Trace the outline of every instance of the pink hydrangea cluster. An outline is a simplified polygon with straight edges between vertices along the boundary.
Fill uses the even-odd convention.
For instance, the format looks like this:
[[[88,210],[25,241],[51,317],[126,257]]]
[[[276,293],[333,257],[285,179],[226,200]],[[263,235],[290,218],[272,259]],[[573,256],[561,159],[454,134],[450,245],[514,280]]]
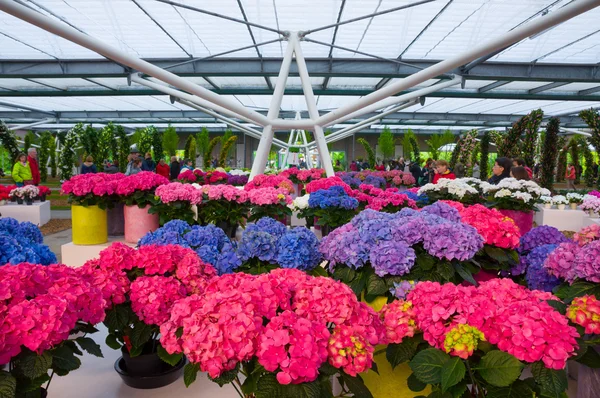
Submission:
[[[220,184],[222,185],[206,185],[201,187],[200,190],[202,192],[204,200],[224,200],[230,202],[244,203],[248,201],[248,197],[249,193],[245,190],[242,190],[230,185]]]
[[[183,171],[178,175],[177,179],[185,183],[193,183],[197,181],[198,180],[198,176],[195,170],[191,170],[187,169]],[[199,169],[198,171],[198,175],[202,173]]]
[[[454,340],[448,345],[447,336],[451,331],[458,332],[457,325],[468,325],[478,332],[469,337],[480,339],[479,332],[483,333],[483,337],[503,351],[510,353],[520,360],[528,362],[543,361],[546,367],[554,369],[563,369],[567,359],[576,354],[578,333],[575,328],[569,326],[567,318],[553,309],[545,300],[557,298],[548,293],[529,290],[508,279],[495,279],[481,283],[479,287],[448,284],[441,285],[436,282],[421,282],[409,294],[407,298],[412,302],[416,311],[416,323],[419,329],[423,331],[425,340],[430,344],[442,350],[445,344],[453,348],[451,354],[458,355],[471,349],[468,343],[465,347],[460,346],[458,351],[454,350]]]
[[[408,197],[407,195],[403,194],[396,193],[395,189],[391,188],[377,194],[369,203],[370,204],[365,207],[373,210],[380,211],[390,207],[398,210],[402,208],[407,207],[414,209],[418,209],[417,208],[416,202]]]
[[[245,191],[250,191],[255,189],[266,188],[271,187],[272,188],[285,190],[287,194],[293,194],[295,191],[292,181],[291,181],[282,174],[276,175],[266,175],[262,174],[256,176],[244,186]]]
[[[78,197],[82,197],[91,194],[97,196],[107,196],[115,194],[116,192],[119,181],[126,177],[120,173],[113,174],[99,173],[91,173],[77,175],[66,181],[61,185],[62,194],[66,195],[70,195]]]
[[[288,205],[293,202],[292,198],[288,195],[288,191],[282,188],[277,188],[267,187],[265,188],[259,188],[253,189],[248,191],[248,199],[251,204],[260,206],[265,205]]]
[[[385,305],[384,306],[379,313],[380,318],[386,330],[386,335],[388,343],[400,344],[405,337],[413,337],[417,329],[415,318],[415,310],[411,301],[397,300]]]
[[[567,316],[572,322],[585,328],[585,333],[590,334],[600,334],[600,301],[595,296],[589,295],[575,298],[567,309]]]
[[[295,183],[306,183],[323,178],[325,174],[325,169],[300,169],[293,167],[282,171],[279,175],[283,176],[289,179]]]
[[[544,262],[543,266],[547,269],[548,273],[557,277],[565,280],[568,282],[573,282],[576,277],[576,271],[574,267],[575,256],[579,250],[578,244],[573,242],[562,242],[555,250],[550,253]]]
[[[187,202],[193,205],[201,204],[202,200],[202,192],[189,184],[184,184],[175,182],[156,187],[155,195],[160,198],[161,202],[167,204],[179,201]]]
[[[352,188],[347,184],[338,176],[330,177],[312,181],[306,185],[306,192],[311,193],[315,192],[319,190],[325,190],[333,186],[340,186],[344,188],[344,191],[350,195],[352,192]]]
[[[593,195],[589,194],[584,197],[583,201],[579,206],[579,208],[585,211],[591,211],[595,213],[599,213],[600,211],[600,197]]]
[[[592,225],[584,228],[580,231],[574,234],[573,239],[579,246],[583,246],[592,241],[600,239],[600,225],[596,224],[592,224]]]
[[[446,203],[448,205],[454,208],[460,213],[464,211],[465,209],[465,205],[460,202],[448,200],[439,200],[438,202]],[[417,190],[413,192],[417,193],[418,192],[418,188],[413,188]]]
[[[123,303],[127,300],[126,295],[130,287],[130,282],[125,272],[119,269],[106,269],[102,267],[100,259],[92,259],[87,262],[81,267],[78,270],[82,278],[86,279],[89,283],[98,288],[101,292],[104,299],[107,303],[107,308]]]
[[[472,226],[477,229],[477,231],[484,239],[486,244],[508,249],[515,249],[519,246],[521,234],[519,228],[512,219],[505,216],[496,209],[490,209],[477,203],[476,205],[465,207],[460,213],[462,222]]]
[[[96,323],[104,320],[104,310],[107,304],[100,289],[79,276],[79,271],[61,264],[46,266],[27,263],[21,263],[16,265],[0,267],[0,329],[0,364],[6,364],[13,357],[19,354],[23,346],[40,354],[67,339],[78,321]]]
[[[310,320],[299,316],[295,313],[288,310],[270,319],[261,334],[259,340],[259,346],[256,354],[258,361],[267,371],[276,372],[277,381],[281,384],[299,383],[312,381],[317,378],[320,365],[327,360],[327,347],[330,334],[324,323]]]
[[[173,277],[157,276],[141,276],[131,283],[130,296],[133,310],[144,323],[151,325],[160,325],[169,319],[171,308],[176,301],[186,297],[187,291],[184,285],[177,279]]]
[[[118,180],[116,187],[116,194],[120,196],[129,196],[138,191],[152,191],[159,186],[169,184],[169,180],[165,177],[155,173],[143,171],[137,174],[127,176]]]
[[[229,274],[214,278],[208,284],[202,295],[194,295],[180,300],[173,305],[170,319],[161,326],[161,343],[169,353],[183,352],[192,363],[196,363],[212,377],[217,377],[224,371],[234,369],[239,362],[247,361],[254,357],[269,371],[276,372],[278,381],[283,384],[308,382],[317,379],[319,367],[326,361],[343,367],[350,372],[361,372],[370,366],[375,345],[385,342],[385,329],[376,312],[363,303],[359,302],[353,292],[345,285],[330,278],[314,277],[295,269],[279,269],[263,275]],[[329,355],[328,348],[340,344],[349,350]],[[328,328],[338,331],[332,340]],[[339,358],[343,354],[345,361]]]

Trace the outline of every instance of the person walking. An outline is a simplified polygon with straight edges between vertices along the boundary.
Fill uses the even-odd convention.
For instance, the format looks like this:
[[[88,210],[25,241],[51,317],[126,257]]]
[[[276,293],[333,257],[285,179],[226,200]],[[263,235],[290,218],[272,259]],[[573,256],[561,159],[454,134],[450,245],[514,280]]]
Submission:
[[[109,161],[108,160],[105,164],[104,168],[104,172],[108,174],[115,174],[119,172],[118,161],[116,161],[113,163],[112,163]]]
[[[497,158],[492,169],[493,176],[487,181],[493,185],[497,185],[501,181],[506,178],[510,178],[510,170],[512,167],[512,161],[505,157]]]
[[[156,173],[165,177],[169,180],[170,170],[170,166],[165,163],[164,159],[161,158],[156,166]]]
[[[128,171],[126,174],[127,175],[134,175],[140,173],[142,170],[142,159],[139,157],[136,158],[132,160],[132,163],[133,161],[132,166]]]
[[[445,160],[438,160],[436,163],[436,173],[433,179],[433,184],[437,184],[438,181],[442,179],[449,179],[453,180],[457,178],[456,177],[455,174],[450,171],[448,162]]]
[[[170,179],[172,180],[176,180],[181,170],[181,166],[176,157],[172,155],[171,159],[170,168]]]
[[[409,167],[409,171],[412,175],[415,180],[416,185],[418,186],[419,184],[419,179],[421,175],[421,170],[420,165],[418,161],[414,161],[416,162],[411,163]]]
[[[183,165],[180,170],[180,173],[186,170],[194,171],[192,170],[194,169],[193,167],[192,160],[188,159],[186,159],[185,161],[184,159]]]
[[[93,160],[92,156],[87,156],[85,162],[82,164],[81,169],[81,174],[97,173],[97,168],[93,161]]]
[[[37,158],[37,152],[36,148],[32,148],[34,147],[28,149],[28,159],[27,159],[30,166],[32,177],[33,185],[37,185],[41,182],[41,178]]]
[[[24,153],[20,153],[17,158],[15,165],[13,167],[12,173],[12,177],[18,187],[21,187],[25,185],[33,185],[33,180],[31,170],[27,157]]]
[[[565,175],[565,177],[567,184],[567,189],[574,190],[576,190],[575,184],[576,176],[576,170],[574,165],[571,161],[568,165]]]

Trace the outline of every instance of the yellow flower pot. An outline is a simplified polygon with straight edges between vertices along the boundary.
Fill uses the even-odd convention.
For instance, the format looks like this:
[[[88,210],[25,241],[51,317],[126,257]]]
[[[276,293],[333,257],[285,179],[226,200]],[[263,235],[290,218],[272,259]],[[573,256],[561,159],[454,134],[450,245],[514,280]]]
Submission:
[[[374,356],[374,362],[377,364],[378,374],[371,370],[361,374],[365,384],[372,394],[374,398],[406,398],[420,396],[426,396],[431,392],[429,387],[420,392],[414,392],[409,389],[407,385],[407,380],[412,372],[407,362],[399,365],[393,370],[387,358],[385,351],[380,354]],[[364,294],[362,299],[375,310],[380,311],[387,301],[386,296],[380,296],[370,302],[364,300]],[[375,348],[375,352],[387,349],[387,345],[380,345]]]
[[[107,214],[106,210],[101,209],[97,206],[93,206],[83,207],[85,206],[72,205],[71,209],[72,213],[72,233],[73,243],[77,245],[93,245],[106,243],[108,241],[107,226]]]

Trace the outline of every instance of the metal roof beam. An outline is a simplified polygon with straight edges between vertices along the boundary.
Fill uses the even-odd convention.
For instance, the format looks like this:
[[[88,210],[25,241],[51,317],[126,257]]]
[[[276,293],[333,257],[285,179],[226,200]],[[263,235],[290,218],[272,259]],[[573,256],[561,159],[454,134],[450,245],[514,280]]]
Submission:
[[[600,91],[600,86],[599,86],[588,89],[582,90],[577,93],[579,95],[587,95],[595,93]]]
[[[531,89],[527,92],[530,94],[536,94],[544,91],[563,86],[568,84],[570,83],[562,82],[553,82],[555,83],[550,83],[542,86]]]
[[[484,93],[489,91],[507,84],[511,82],[509,81],[496,81],[496,82],[489,84],[478,89],[477,90],[478,93]]]

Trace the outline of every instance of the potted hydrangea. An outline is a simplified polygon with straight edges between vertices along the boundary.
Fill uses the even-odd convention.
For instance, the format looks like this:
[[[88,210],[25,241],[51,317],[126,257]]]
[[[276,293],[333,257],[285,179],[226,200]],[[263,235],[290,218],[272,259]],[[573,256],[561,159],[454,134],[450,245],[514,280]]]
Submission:
[[[556,195],[552,197],[552,202],[555,206],[556,205],[559,210],[564,210],[566,206],[569,202],[567,198],[563,195]]]
[[[600,213],[600,197],[595,196],[587,194],[583,198],[582,204],[580,206],[581,209],[589,212],[590,217],[594,218],[598,218],[598,213]]]
[[[544,204],[544,208],[551,209],[553,204],[552,202],[552,198],[553,197],[544,195],[540,197],[540,202]]]
[[[576,193],[567,193],[566,197],[569,203],[572,210],[577,210],[578,205],[580,205],[583,201],[583,195]]]

